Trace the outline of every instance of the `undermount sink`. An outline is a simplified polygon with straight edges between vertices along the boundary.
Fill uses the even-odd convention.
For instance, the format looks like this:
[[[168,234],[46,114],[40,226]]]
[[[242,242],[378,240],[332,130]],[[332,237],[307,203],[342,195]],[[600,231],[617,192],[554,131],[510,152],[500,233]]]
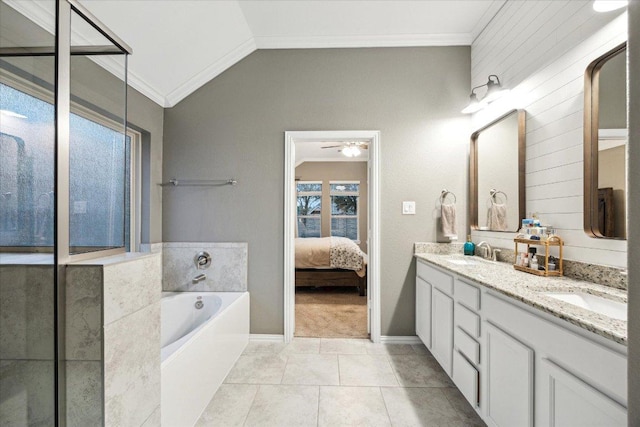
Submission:
[[[590,294],[579,292],[546,292],[544,295],[603,315],[616,319],[627,321],[627,304],[618,301],[614,301],[606,298]]]
[[[478,263],[479,262],[474,260],[458,259],[449,259],[447,261],[453,264],[460,265],[477,265]]]

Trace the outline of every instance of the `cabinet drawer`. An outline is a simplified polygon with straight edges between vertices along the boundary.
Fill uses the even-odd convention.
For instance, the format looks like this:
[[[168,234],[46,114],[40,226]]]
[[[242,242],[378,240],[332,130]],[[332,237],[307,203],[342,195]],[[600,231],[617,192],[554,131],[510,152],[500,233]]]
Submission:
[[[479,394],[478,390],[479,386],[479,373],[461,354],[454,350],[453,363],[453,380],[455,384],[473,407],[476,408],[479,402]]]
[[[454,339],[455,347],[471,361],[477,365],[479,365],[480,361],[480,344],[459,328],[455,328]]]
[[[417,275],[434,286],[441,290],[445,293],[449,295],[453,295],[453,277],[430,266],[419,260],[417,262]]]
[[[473,337],[478,339],[480,336],[480,317],[476,314],[470,310],[460,304],[456,304],[455,310],[455,324],[465,331]]]
[[[468,307],[474,310],[480,310],[480,289],[467,283],[462,281],[456,280],[455,285],[455,293],[456,299]]]

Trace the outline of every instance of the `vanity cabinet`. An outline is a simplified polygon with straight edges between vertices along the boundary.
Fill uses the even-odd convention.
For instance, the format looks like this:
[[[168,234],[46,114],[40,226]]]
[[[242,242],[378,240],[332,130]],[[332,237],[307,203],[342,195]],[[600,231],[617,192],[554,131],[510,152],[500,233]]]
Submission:
[[[436,288],[433,290],[432,299],[432,346],[431,351],[433,355],[448,375],[452,377],[453,337],[453,299]]]
[[[627,421],[627,348],[482,285],[435,267],[418,259],[416,285],[416,329],[418,335],[466,398],[489,426],[509,427],[516,426],[625,426]]]
[[[529,406],[534,412],[526,414],[535,420],[535,426],[626,426],[627,364],[626,355],[620,352],[623,348],[614,349],[615,345],[606,345],[596,336],[590,337],[588,332],[563,324],[550,315],[539,314],[531,308],[501,295],[488,291],[482,295],[487,331],[486,354],[488,379],[484,387],[487,397],[486,420],[489,424],[493,418],[492,405],[496,393],[502,393],[491,381],[492,358],[493,354],[492,341],[510,342],[515,356],[511,364],[518,366],[519,377],[506,363],[502,368],[503,372],[500,376],[519,385],[519,391],[513,391],[510,398],[514,400],[517,395],[520,406],[533,399],[535,406]],[[493,425],[520,425],[515,423],[504,424],[497,422]],[[530,391],[531,395],[525,395],[524,389]],[[527,384],[526,378],[532,379]]]
[[[427,348],[431,349],[431,311],[432,285],[418,276],[416,278],[416,334],[421,340]]]
[[[534,400],[534,351],[515,338],[490,324],[486,325],[486,396],[485,421],[492,426],[533,426],[534,412],[533,404]]]
[[[539,403],[541,416],[536,425],[545,427],[558,426],[625,426],[627,422],[627,416],[625,408],[576,376],[547,359],[543,358],[540,363],[539,372],[541,393]]]
[[[480,339],[481,335],[481,318],[479,314],[480,304],[480,289],[455,277],[454,282],[454,299],[455,303],[454,318],[453,380],[471,405],[477,410],[480,404],[480,373],[481,351]]]

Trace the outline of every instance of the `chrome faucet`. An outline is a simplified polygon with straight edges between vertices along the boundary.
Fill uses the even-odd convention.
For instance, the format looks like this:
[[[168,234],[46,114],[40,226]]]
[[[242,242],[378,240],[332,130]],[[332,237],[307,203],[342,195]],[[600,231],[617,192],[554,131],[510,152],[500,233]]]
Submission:
[[[200,274],[198,275],[192,279],[192,284],[196,284],[206,279],[206,274]]]
[[[493,255],[493,250],[489,243],[485,242],[487,241],[482,241],[476,245],[476,250],[482,248],[480,247],[484,247],[484,251],[482,257],[485,259],[492,259]]]

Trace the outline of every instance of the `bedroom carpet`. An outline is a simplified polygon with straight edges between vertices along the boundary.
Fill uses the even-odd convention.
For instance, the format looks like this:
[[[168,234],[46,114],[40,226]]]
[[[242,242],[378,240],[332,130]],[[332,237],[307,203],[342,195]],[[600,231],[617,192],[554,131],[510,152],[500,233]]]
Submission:
[[[310,287],[296,289],[295,303],[296,329],[294,335],[298,337],[345,338],[367,338],[367,297],[359,295],[356,288],[335,287],[337,288],[323,287],[316,288]]]

